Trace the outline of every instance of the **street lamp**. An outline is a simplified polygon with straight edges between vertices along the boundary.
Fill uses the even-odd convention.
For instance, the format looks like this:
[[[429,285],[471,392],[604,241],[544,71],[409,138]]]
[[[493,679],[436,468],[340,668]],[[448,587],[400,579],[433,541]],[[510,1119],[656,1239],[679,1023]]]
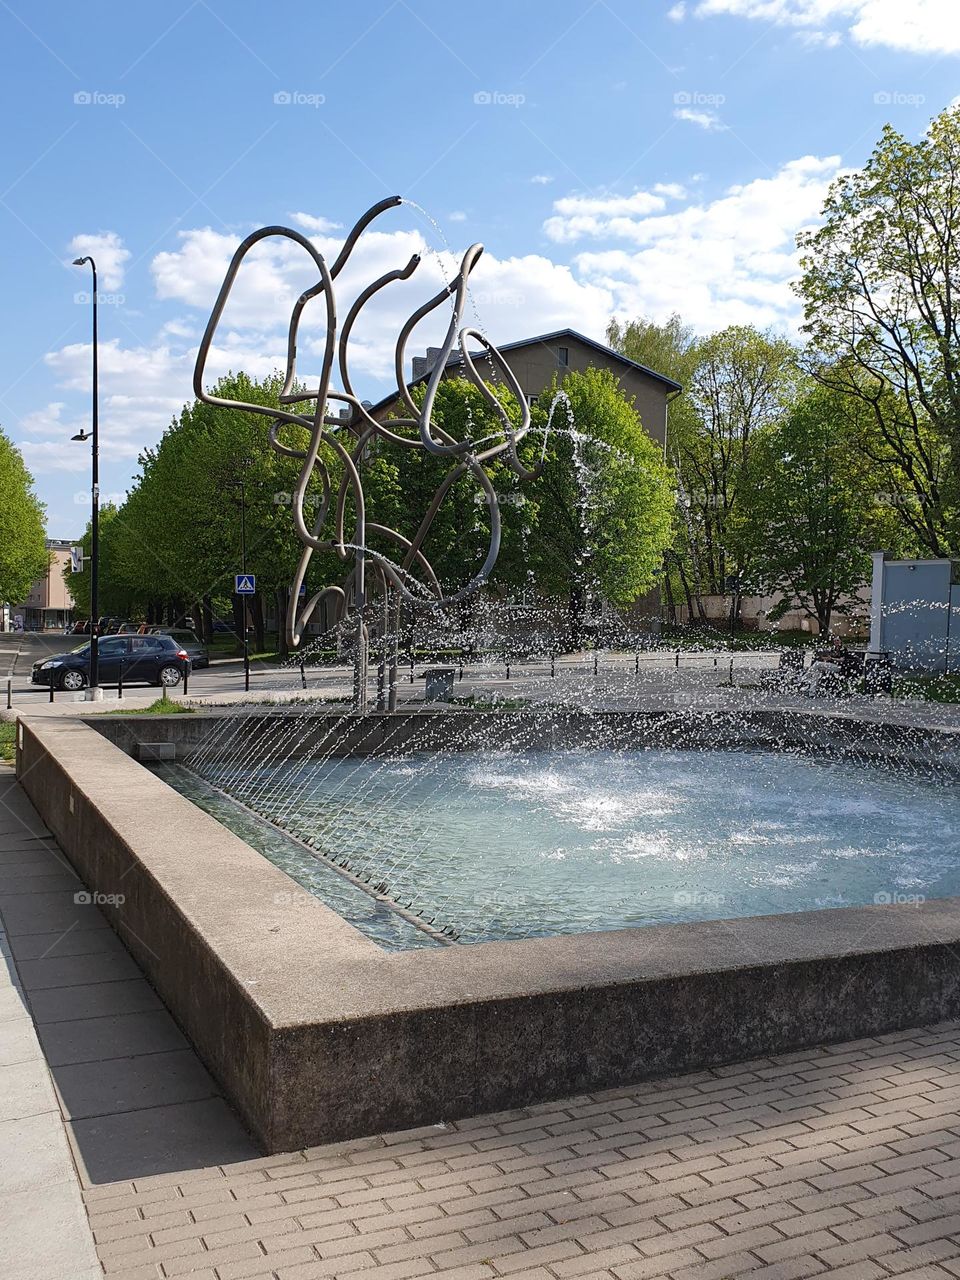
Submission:
[[[98,639],[99,601],[99,447],[98,424],[98,319],[97,306],[98,300],[96,263],[91,256],[84,256],[74,260],[73,265],[78,266],[90,265],[92,273],[92,429],[89,433],[82,430],[71,440],[83,442],[92,439],[91,536],[90,642],[88,685],[86,696],[88,700],[100,700],[103,694],[99,686]]]

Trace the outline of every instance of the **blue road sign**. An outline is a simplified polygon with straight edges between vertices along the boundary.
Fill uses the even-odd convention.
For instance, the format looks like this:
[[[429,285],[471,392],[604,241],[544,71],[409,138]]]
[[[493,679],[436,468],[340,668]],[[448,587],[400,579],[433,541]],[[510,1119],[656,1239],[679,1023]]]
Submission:
[[[256,594],[256,579],[254,574],[237,574],[235,577],[235,594]]]

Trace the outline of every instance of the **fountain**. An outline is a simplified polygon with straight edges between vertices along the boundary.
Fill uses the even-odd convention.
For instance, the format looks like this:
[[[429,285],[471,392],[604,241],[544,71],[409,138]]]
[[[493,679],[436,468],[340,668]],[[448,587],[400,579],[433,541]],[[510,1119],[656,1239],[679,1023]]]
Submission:
[[[393,355],[403,416],[375,419],[352,389],[349,338],[360,311],[377,292],[415,272],[418,258],[370,283],[337,324],[335,282],[364,229],[398,200],[378,203],[356,223],[332,265],[298,232],[271,226],[248,236],[233,257],[197,356],[196,396],[266,417],[272,446],[301,465],[291,512],[302,552],[290,593],[296,602],[315,551],[333,551],[345,567],[342,581],[315,589],[289,616],[290,664],[258,681],[249,697],[188,717],[101,718],[21,725],[17,762],[27,791],[91,889],[124,898],[105,912],[268,1151],[441,1120],[960,1015],[960,761],[955,718],[867,696],[808,698],[774,649],[733,655],[702,630],[671,642],[625,617],[591,618],[592,648],[560,643],[558,614],[526,578],[519,599],[496,602],[483,592],[498,558],[502,502],[484,468],[494,458],[508,463],[520,495],[538,473],[530,416],[512,371],[488,339],[461,321],[478,244],[464,254],[458,274],[404,323]],[[248,250],[274,234],[298,243],[318,273],[292,310],[281,408],[222,401],[205,390],[203,373],[229,294]],[[450,464],[416,529],[393,529],[368,508],[363,480],[364,450],[417,448]],[[461,584],[441,584],[424,547],[441,504],[462,477],[476,486],[472,511],[489,526],[483,562]],[[456,344],[462,369],[503,424],[496,438],[454,439],[434,420],[437,387]],[[447,299],[453,306],[442,349],[419,405],[403,382],[404,348],[414,326]],[[568,434],[577,482],[576,518],[586,531],[593,514],[589,452],[561,398],[550,407],[550,430]],[[296,383],[297,333],[312,298],[327,314],[321,378],[311,390]],[[323,599],[336,600],[339,628],[352,636],[351,665],[325,661],[307,629]],[[522,407],[515,425],[480,376],[470,346],[477,343]],[[451,697],[427,703],[422,678],[441,653],[454,673]],[[158,741],[175,747],[176,763],[145,769],[138,763]],[[598,599],[589,558],[576,567],[584,597]],[[379,663],[378,708],[366,700],[370,657]],[[305,518],[311,485],[322,493],[316,516]]]

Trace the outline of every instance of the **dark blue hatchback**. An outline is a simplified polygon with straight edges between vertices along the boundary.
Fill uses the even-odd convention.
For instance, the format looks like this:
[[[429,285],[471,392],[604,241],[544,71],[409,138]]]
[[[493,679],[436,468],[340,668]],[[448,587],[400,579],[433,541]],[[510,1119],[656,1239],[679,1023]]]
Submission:
[[[163,635],[114,635],[101,638],[98,644],[99,682],[104,685],[118,684],[121,678],[124,684],[143,683],[175,688],[190,670],[190,657],[171,636]],[[69,652],[36,662],[32,669],[32,683],[70,690],[81,690],[88,683],[90,647],[89,642]]]

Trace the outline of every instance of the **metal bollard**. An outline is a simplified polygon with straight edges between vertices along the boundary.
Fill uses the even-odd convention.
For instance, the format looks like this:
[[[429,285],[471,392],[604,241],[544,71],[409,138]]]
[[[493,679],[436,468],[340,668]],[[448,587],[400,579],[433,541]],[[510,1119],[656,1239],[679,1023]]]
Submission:
[[[55,687],[55,683],[53,674],[51,673],[50,681],[49,702],[52,703],[54,702]]]
[[[305,669],[305,660],[301,659],[299,665],[301,680],[301,684],[304,691],[307,687],[307,683]]]
[[[7,686],[6,701],[6,709],[12,709],[12,676],[8,676],[6,682]]]
[[[183,693],[185,697],[188,692],[188,680],[191,668],[191,664],[189,659],[186,664],[183,676]]]
[[[506,664],[506,680],[510,681],[510,666],[509,661]]]
[[[415,681],[414,668],[414,660],[411,655],[410,664],[410,672],[409,681],[412,685]]]
[[[122,662],[118,674],[118,684],[117,688],[118,692],[118,700],[123,700],[123,673]]]
[[[680,661],[680,652],[679,649],[676,653],[675,664],[676,668],[679,669]]]
[[[638,651],[635,656],[635,674],[639,675],[640,656]]]
[[[734,659],[731,657],[729,667],[729,682],[732,687],[734,683],[733,673],[734,667]]]
[[[555,655],[551,652],[551,677],[555,678],[556,674]]]
[[[599,655],[599,651],[595,650],[594,656],[593,671],[595,677],[598,673]]]

